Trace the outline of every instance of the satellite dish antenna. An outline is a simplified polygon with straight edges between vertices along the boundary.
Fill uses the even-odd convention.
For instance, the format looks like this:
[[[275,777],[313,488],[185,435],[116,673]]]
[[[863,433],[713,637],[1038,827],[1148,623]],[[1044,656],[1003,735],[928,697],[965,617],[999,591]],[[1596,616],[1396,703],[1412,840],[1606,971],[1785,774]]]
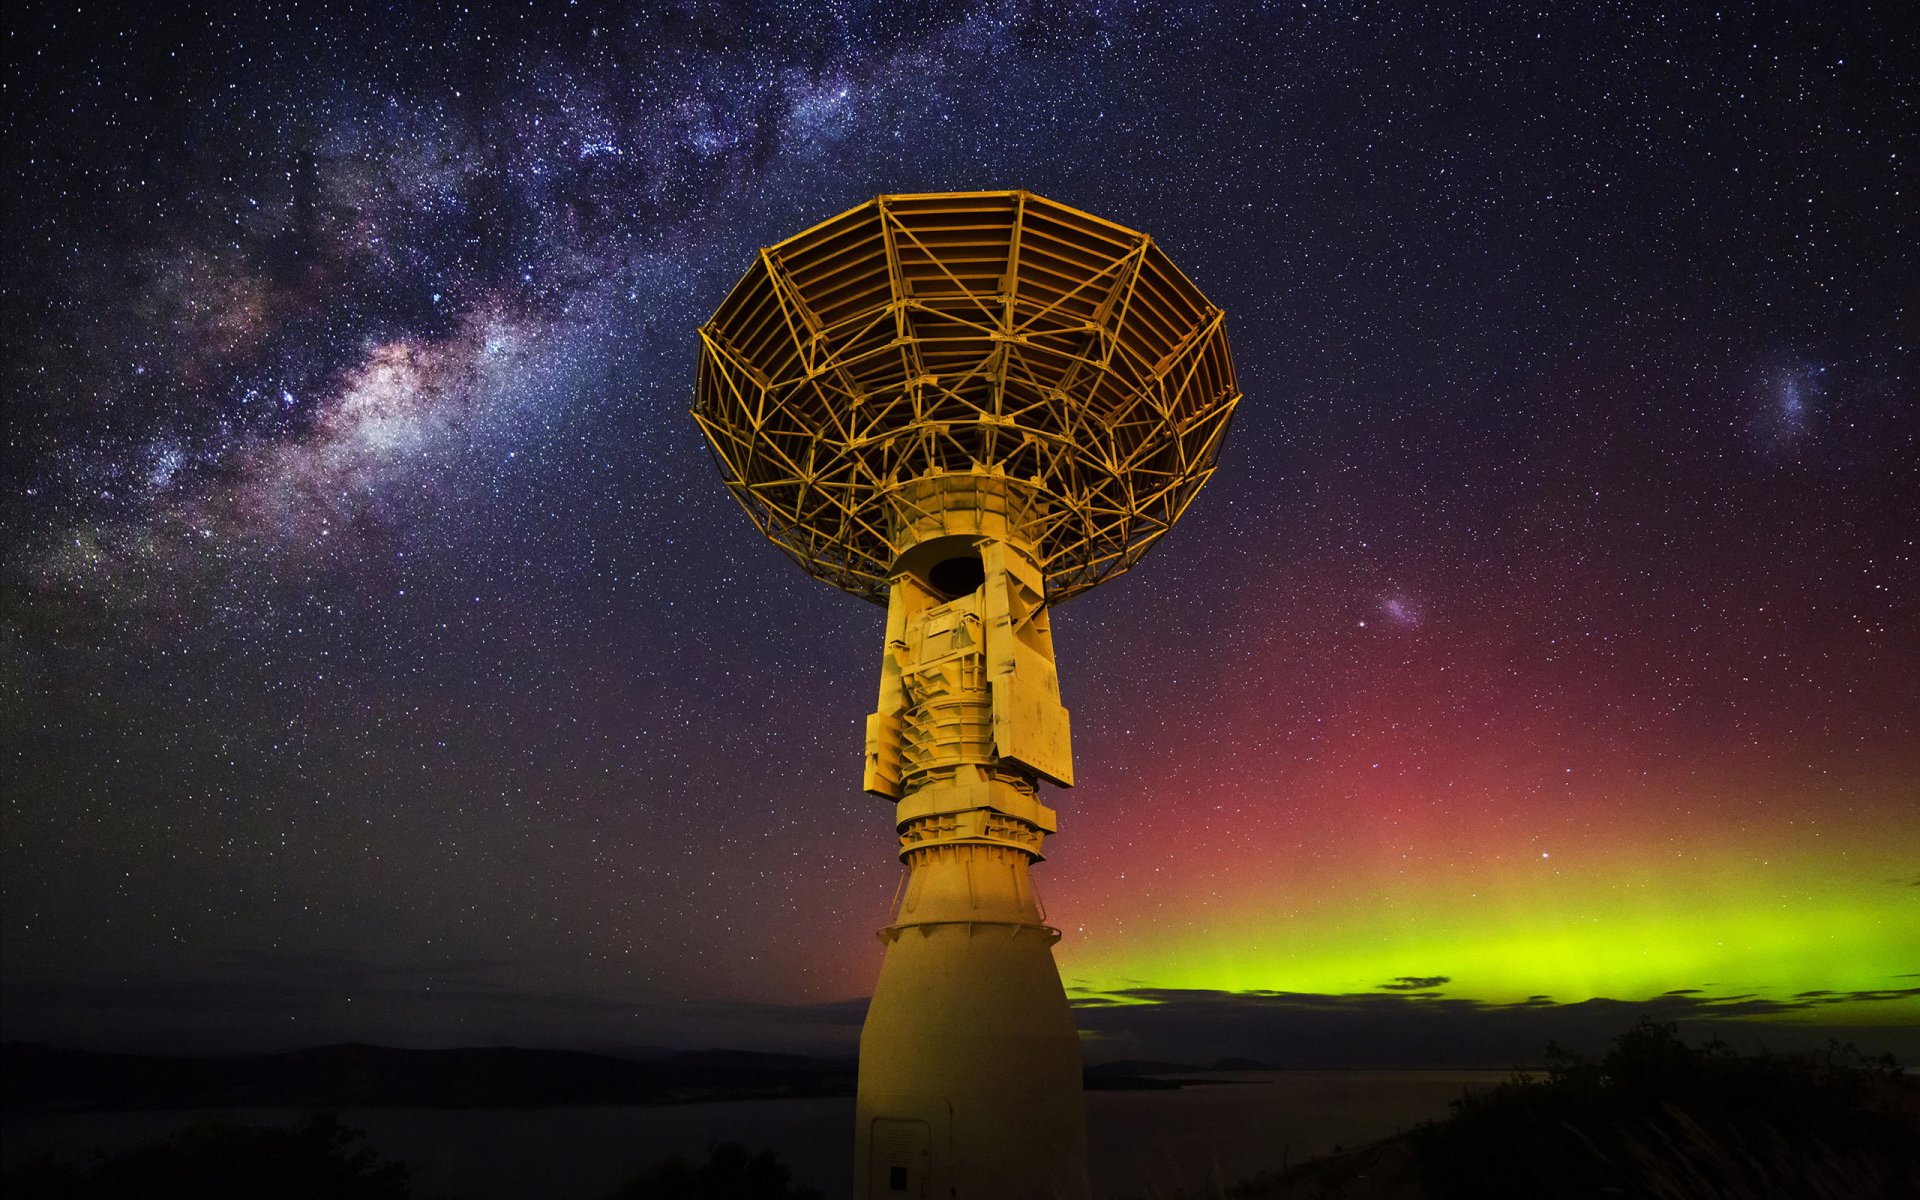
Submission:
[[[878,704],[866,725],[864,790],[893,803],[907,881],[882,940],[886,953],[861,1037],[856,1136],[856,1196],[1036,1200],[1088,1196],[1079,1040],[1051,952],[1060,932],[1047,924],[1028,874],[1058,822],[1039,785],[1073,786],[1069,731],[1056,674],[1049,607],[1130,569],[1176,522],[1208,478],[1239,398],[1221,314],[1146,235],[1024,191],[879,196],[763,251],[702,330],[694,412],[728,487],[757,527],[808,574],[888,609]]]

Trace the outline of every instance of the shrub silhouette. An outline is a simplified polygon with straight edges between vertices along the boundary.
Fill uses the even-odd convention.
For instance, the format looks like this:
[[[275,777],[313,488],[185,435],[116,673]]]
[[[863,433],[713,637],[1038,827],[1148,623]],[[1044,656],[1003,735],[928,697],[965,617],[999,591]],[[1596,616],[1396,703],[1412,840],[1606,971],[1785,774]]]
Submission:
[[[739,1143],[725,1143],[713,1147],[706,1163],[696,1166],[683,1156],[675,1155],[643,1168],[625,1183],[609,1200],[824,1200],[816,1190],[792,1187],[788,1170],[769,1149],[752,1152]]]
[[[344,1126],[333,1113],[315,1113],[290,1128],[254,1125],[223,1118],[201,1118],[176,1132],[109,1155],[97,1153],[79,1164],[44,1159],[6,1172],[0,1183],[10,1200],[299,1200],[408,1200],[411,1194],[411,1167],[381,1159],[373,1149],[358,1145],[365,1132]]]
[[[1410,1137],[1424,1183],[1435,1199],[1518,1197],[1542,1200],[1611,1196],[1654,1198],[1711,1197],[1739,1200],[1788,1196],[1840,1200],[1920,1196],[1920,1092],[1890,1057],[1871,1061],[1839,1043],[1815,1056],[1740,1056],[1718,1041],[1696,1049],[1679,1039],[1674,1026],[1642,1018],[1596,1063],[1551,1046],[1545,1079],[1519,1078],[1454,1100],[1451,1118],[1419,1127]]]

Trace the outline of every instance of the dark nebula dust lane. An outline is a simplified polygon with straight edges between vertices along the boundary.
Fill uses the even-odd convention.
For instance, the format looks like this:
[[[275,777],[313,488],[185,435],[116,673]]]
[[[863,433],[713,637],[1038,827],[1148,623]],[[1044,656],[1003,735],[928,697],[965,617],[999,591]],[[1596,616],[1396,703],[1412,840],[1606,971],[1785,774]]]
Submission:
[[[1226,313],[1244,399],[1214,481],[1136,571],[1059,609],[1054,629],[1080,766],[1042,887],[1064,975],[1102,1036],[1243,1012],[1452,1015],[1648,1000],[1685,1015],[1912,1031],[1920,1018],[1920,434],[1916,434],[1916,72],[1895,10],[1837,5],[1770,17],[1628,5],[1462,12],[1395,5],[579,5],[277,5],[219,12],[30,7],[4,39],[4,437],[0,439],[0,989],[7,1036],[126,1048],[287,1046],[350,1038],[424,1044],[814,1044],[855,1029],[898,870],[883,808],[859,795],[860,726],[875,689],[881,615],[801,576],[731,507],[690,419],[697,328],[760,248],[881,192],[1026,188],[1151,233]]]

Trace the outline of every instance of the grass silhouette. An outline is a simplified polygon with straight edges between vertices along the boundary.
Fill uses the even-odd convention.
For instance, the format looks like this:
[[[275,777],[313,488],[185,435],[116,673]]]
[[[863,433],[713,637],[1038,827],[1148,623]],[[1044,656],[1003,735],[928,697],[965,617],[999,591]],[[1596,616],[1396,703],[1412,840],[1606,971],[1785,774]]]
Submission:
[[[1736,1200],[1920,1200],[1920,1087],[1891,1057],[1869,1058],[1838,1042],[1814,1055],[1740,1055],[1718,1040],[1696,1048],[1680,1039],[1674,1026],[1643,1018],[1594,1061],[1550,1045],[1545,1074],[1519,1074],[1494,1087],[1470,1090],[1451,1104],[1451,1115],[1380,1143],[1211,1193],[1236,1200]]]

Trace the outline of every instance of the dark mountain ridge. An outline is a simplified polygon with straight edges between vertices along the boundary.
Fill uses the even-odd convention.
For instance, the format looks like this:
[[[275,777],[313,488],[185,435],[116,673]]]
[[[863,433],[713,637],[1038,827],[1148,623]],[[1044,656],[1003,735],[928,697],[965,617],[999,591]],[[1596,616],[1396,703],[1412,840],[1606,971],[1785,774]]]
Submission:
[[[20,1042],[0,1043],[0,1106],[10,1110],[189,1109],[264,1107],[325,1109],[385,1107],[465,1108],[656,1104],[853,1094],[858,1071],[854,1061],[724,1049],[677,1051],[647,1049],[633,1057],[596,1052],[508,1047],[413,1049],[350,1042],[286,1052],[201,1056],[171,1056],[89,1051]],[[1212,1067],[1147,1060],[1123,1060],[1086,1068],[1088,1089],[1168,1089],[1199,1081],[1166,1078],[1234,1068],[1226,1059]]]
[[[423,1050],[350,1043],[279,1053],[184,1057],[93,1052],[26,1043],[0,1044],[0,1104],[9,1109],[186,1109],[240,1107],[484,1107],[640,1104],[852,1094],[856,1066],[850,1061],[727,1050],[683,1052],[643,1061],[577,1051],[502,1047]]]

